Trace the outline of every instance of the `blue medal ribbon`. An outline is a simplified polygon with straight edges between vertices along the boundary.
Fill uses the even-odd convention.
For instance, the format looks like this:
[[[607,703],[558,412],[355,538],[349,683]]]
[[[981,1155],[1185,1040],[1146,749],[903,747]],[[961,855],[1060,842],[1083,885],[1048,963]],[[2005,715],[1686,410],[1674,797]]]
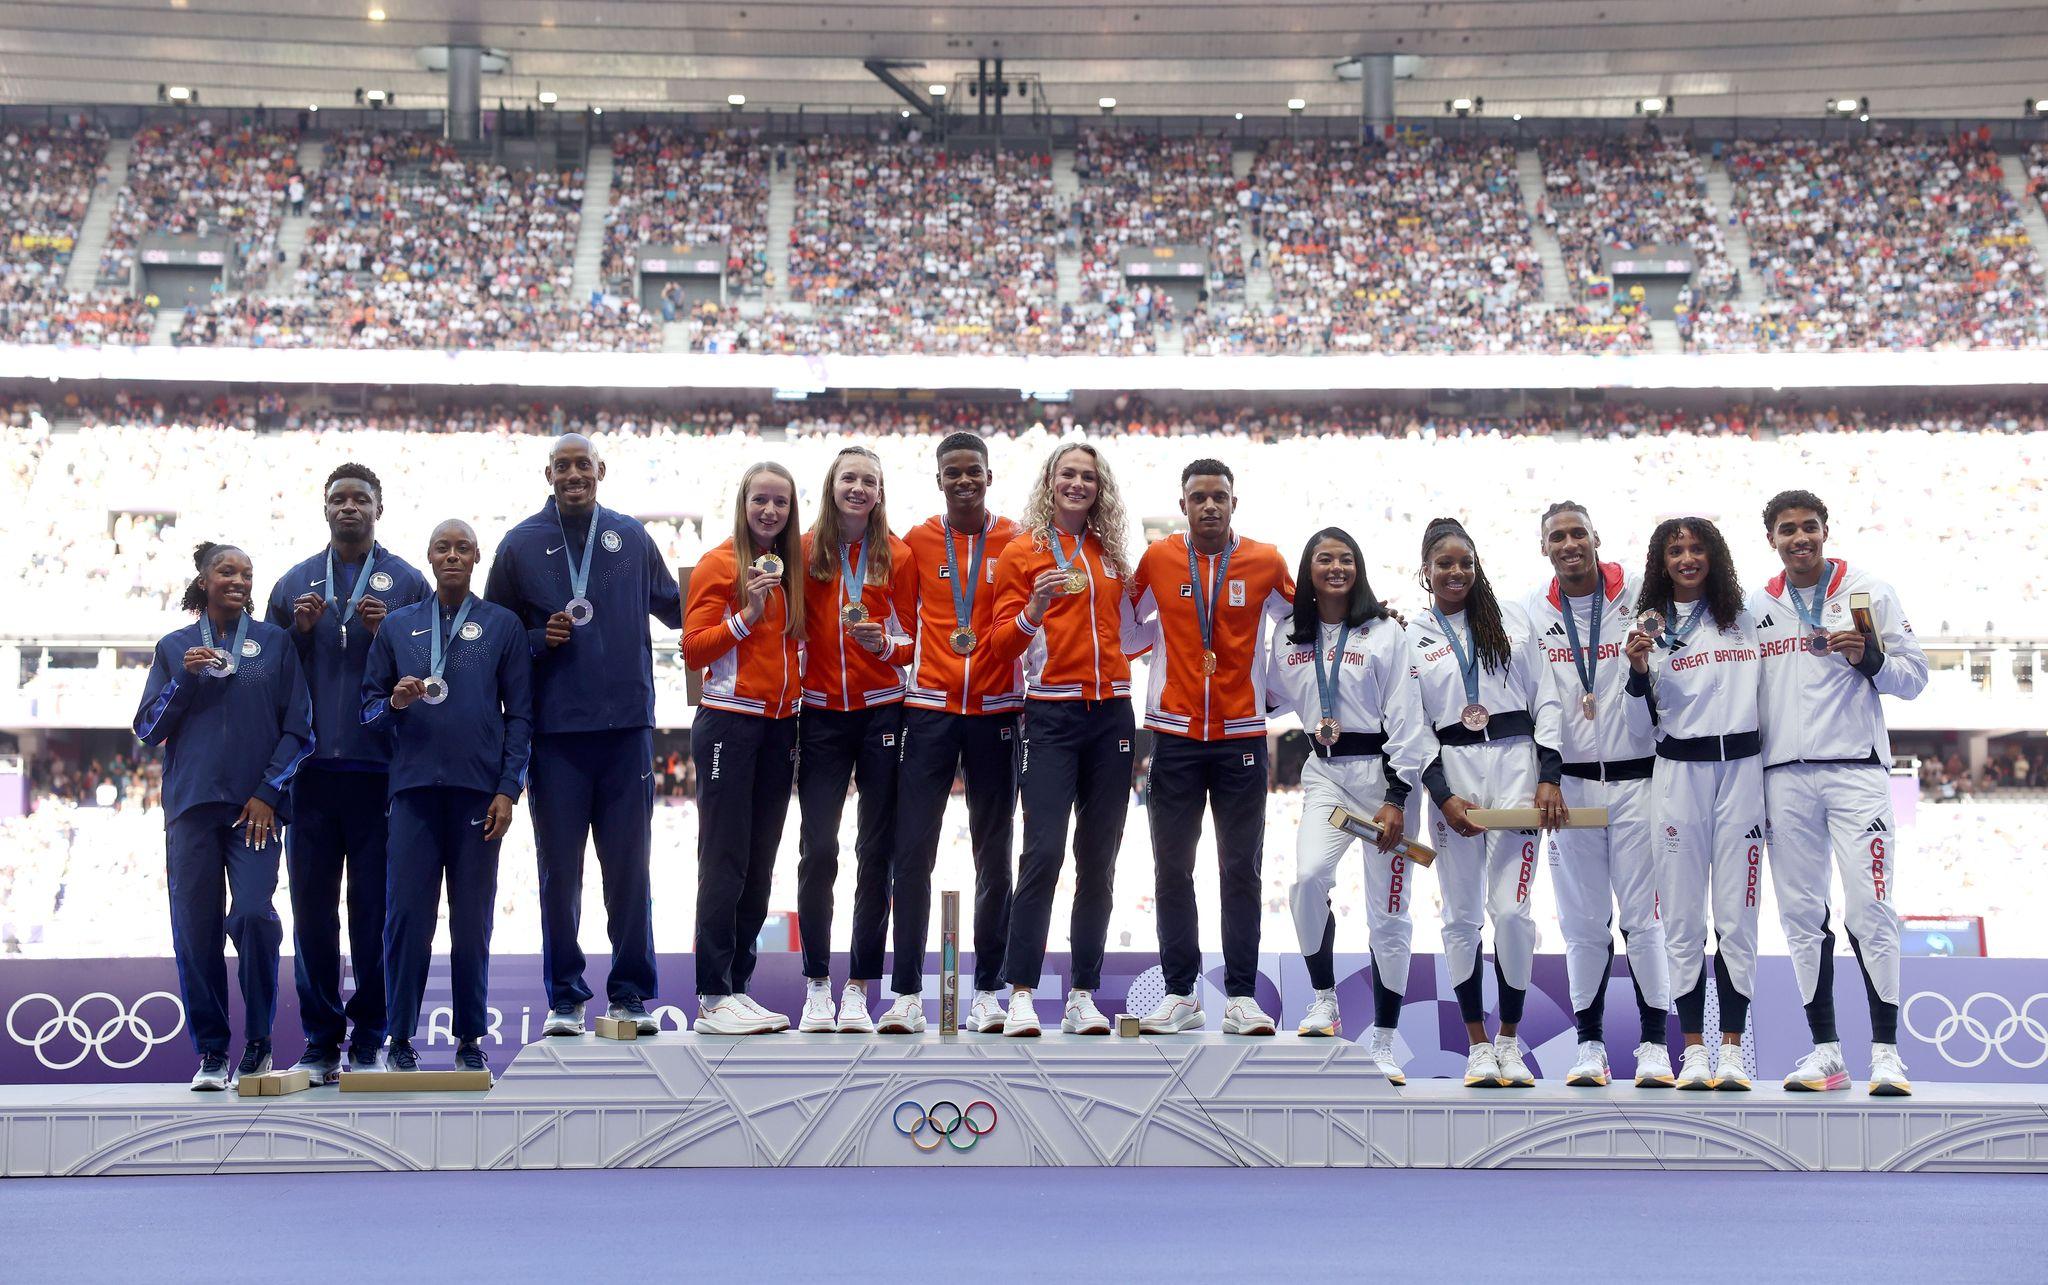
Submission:
[[[1468,650],[1460,640],[1457,632],[1440,610],[1432,605],[1431,612],[1452,648],[1463,678],[1468,706],[1479,703],[1478,690],[1478,674],[1476,646]]]
[[[1786,592],[1810,638],[1818,636],[1824,638],[1827,632],[1821,621],[1821,615],[1826,599],[1826,579],[1824,566],[1822,579],[1814,587],[1811,605],[1800,594],[1798,587],[1792,584],[1788,577],[1785,583]]]
[[[249,614],[245,611],[239,614],[232,645],[228,650],[226,663],[231,674],[237,665],[248,630]],[[202,632],[202,645],[208,649],[218,651],[209,616],[202,610],[199,618]]]
[[[1594,693],[1600,635],[1601,618],[1604,613],[1601,591],[1596,587],[1591,610],[1590,647],[1582,647],[1575,616],[1570,597],[1564,594],[1560,584],[1560,600],[1569,643],[1573,651],[1574,666],[1588,695]]]
[[[861,550],[857,568],[849,562],[847,542],[839,545],[839,560],[841,571],[840,589],[843,602],[862,602],[867,579],[869,556],[873,541],[864,537],[860,542]]]
[[[345,606],[341,608],[338,620],[342,647],[347,647],[347,627],[368,587],[375,557],[374,546],[366,553]],[[340,605],[336,592],[336,565],[331,544],[326,555],[326,603],[331,610]]]
[[[564,543],[563,549],[565,560],[568,564],[573,599],[585,599],[597,534],[595,530],[601,511],[594,505],[586,531],[586,537],[580,564],[568,553],[569,542],[559,509],[557,509],[558,527],[562,532]]]
[[[441,609],[437,598],[430,637],[429,677],[437,679],[442,677],[447,659],[440,627]],[[469,594],[449,624],[447,647],[451,648],[469,616],[471,607],[476,600],[474,594]]]
[[[1060,570],[1072,574],[1074,567],[1064,550],[1063,537],[1056,525],[1048,529],[1052,542],[1052,547],[1056,563]],[[1081,557],[1085,545],[1085,531],[1077,540],[1075,557]]]
[[[970,572],[963,587],[953,540],[954,532],[942,521],[946,550],[946,566],[955,609],[956,627],[964,629],[971,629],[973,607],[984,564],[986,537],[986,530],[974,534],[970,541],[971,557]]]
[[[1705,605],[1705,599],[1703,595],[1693,605],[1691,612],[1680,622],[1677,606],[1675,600],[1671,605],[1669,616],[1671,623],[1667,628],[1664,641],[1668,650],[1688,640],[1699,624]]]
[[[1348,621],[1340,627],[1331,670],[1327,674],[1321,644],[1321,628],[1320,623],[1313,655],[1321,718],[1328,721],[1335,718],[1337,687],[1351,628]]]
[[[1212,580],[1205,594],[1199,571],[1196,549],[1190,536],[1187,543],[1190,584],[1201,638],[1202,648],[1205,653],[1213,653],[1214,618],[1217,605],[1222,595],[1228,568],[1236,543],[1234,539],[1216,559]]]

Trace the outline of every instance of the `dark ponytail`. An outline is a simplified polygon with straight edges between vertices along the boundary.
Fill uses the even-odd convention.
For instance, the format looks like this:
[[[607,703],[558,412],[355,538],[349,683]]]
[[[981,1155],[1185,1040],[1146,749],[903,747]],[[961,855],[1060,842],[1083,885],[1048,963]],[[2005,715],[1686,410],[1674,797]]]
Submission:
[[[180,604],[184,611],[197,614],[204,611],[207,603],[207,595],[204,581],[206,572],[215,560],[226,554],[241,552],[236,546],[211,542],[203,542],[196,546],[193,559],[196,571],[195,577],[187,584]]]
[[[1510,647],[1501,610],[1478,553],[1476,543],[1456,518],[1440,517],[1431,521],[1426,528],[1422,543],[1422,564],[1426,589],[1428,563],[1437,544],[1454,535],[1472,548],[1475,568],[1474,581],[1467,598],[1466,611],[1471,628],[1474,649],[1481,667],[1487,671],[1504,672],[1509,665]]]

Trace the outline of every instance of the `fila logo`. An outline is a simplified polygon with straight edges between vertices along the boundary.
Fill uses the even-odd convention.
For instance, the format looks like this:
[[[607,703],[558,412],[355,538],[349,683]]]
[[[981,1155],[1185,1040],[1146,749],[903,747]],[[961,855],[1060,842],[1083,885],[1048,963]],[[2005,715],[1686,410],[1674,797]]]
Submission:
[[[1867,829],[1865,833],[1875,833],[1880,834],[1887,833],[1888,829],[1881,819],[1874,819]]]
[[[1119,739],[1119,753],[1130,753],[1131,744],[1130,740],[1126,739]]]
[[[896,743],[896,738],[895,734],[884,734],[882,738],[882,745],[885,747],[893,747]]]
[[[951,579],[951,567],[944,565],[940,565],[937,569],[938,578],[947,579]]]
[[[1243,766],[1248,767],[1252,767],[1256,765],[1256,758],[1254,754],[1250,753],[1245,753],[1242,757]]]
[[[1749,840],[1759,840],[1763,838],[1763,831],[1761,826],[1752,826],[1748,832],[1743,837]]]
[[[1007,742],[1012,739],[1012,729],[1007,727],[999,729],[999,736],[1000,740]]]
[[[1179,586],[1179,596],[1190,600],[1193,596],[1193,587],[1190,583]]]
[[[1556,636],[1563,636],[1565,631],[1561,623],[1553,623],[1546,632],[1547,635]]]
[[[1758,625],[1759,631],[1774,627],[1775,623],[1774,618],[1767,614]]]

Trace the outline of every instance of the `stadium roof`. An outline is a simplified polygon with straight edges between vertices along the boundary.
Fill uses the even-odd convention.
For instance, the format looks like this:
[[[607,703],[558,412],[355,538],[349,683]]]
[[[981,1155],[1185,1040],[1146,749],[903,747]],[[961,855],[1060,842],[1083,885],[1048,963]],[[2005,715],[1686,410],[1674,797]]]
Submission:
[[[445,101],[445,79],[417,51],[457,40],[505,52],[510,70],[485,78],[484,103],[529,102],[545,88],[567,109],[723,110],[728,94],[745,94],[750,108],[875,111],[900,104],[861,64],[874,57],[920,64],[900,74],[915,86],[952,81],[982,58],[1005,58],[1007,72],[1036,74],[1053,113],[1093,114],[1099,97],[1116,97],[1121,115],[1280,115],[1295,96],[1315,115],[1355,115],[1360,87],[1336,77],[1332,65],[1357,52],[1394,52],[1421,60],[1397,94],[1402,115],[1437,115],[1451,96],[1483,97],[1489,116],[1628,117],[1639,97],[1675,96],[1681,116],[1814,117],[1829,96],[1868,96],[1876,117],[2015,117],[2024,98],[2048,92],[2048,7],[2035,0],[1181,0],[1164,3],[1015,0],[892,5],[863,0],[276,0],[12,0],[0,8],[0,102],[151,104],[163,83],[195,87],[206,106],[352,106],[357,88],[384,88],[405,108],[431,108]]]

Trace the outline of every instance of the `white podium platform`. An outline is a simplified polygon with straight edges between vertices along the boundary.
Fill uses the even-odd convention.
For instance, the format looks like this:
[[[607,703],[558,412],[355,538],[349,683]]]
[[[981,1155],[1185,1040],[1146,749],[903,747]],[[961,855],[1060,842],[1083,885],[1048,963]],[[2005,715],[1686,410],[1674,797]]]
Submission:
[[[1227,1038],[1214,1033],[1147,1038],[779,1036],[740,1038],[669,1034],[627,1043],[561,1038],[525,1047],[489,1093],[345,1094],[331,1087],[277,1099],[193,1093],[183,1086],[0,1086],[0,1177],[124,1174],[776,1166],[1222,1166],[2048,1172],[2048,1086],[1923,1085],[1915,1098],[1788,1094],[1772,1086],[1744,1094],[1569,1089],[1554,1081],[1529,1090],[1471,1090],[1445,1080],[1390,1087],[1348,1041]],[[967,1148],[920,1150],[891,1121],[904,1102],[950,1121],[940,1102],[991,1104],[996,1121]]]

